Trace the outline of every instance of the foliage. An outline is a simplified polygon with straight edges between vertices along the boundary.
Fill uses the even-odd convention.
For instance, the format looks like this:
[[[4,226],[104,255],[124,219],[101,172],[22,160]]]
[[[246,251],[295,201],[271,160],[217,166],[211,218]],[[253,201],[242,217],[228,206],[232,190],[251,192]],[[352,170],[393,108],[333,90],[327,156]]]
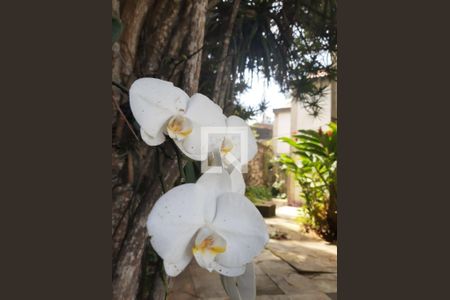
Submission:
[[[271,200],[272,198],[272,193],[270,188],[269,187],[261,186],[248,186],[246,189],[246,194],[245,192],[246,197],[250,199],[254,204],[260,204]]]
[[[269,80],[273,79],[279,84],[283,92],[290,91],[295,100],[301,101],[309,112],[315,115],[319,113],[321,106],[318,100],[323,94],[326,86],[326,82],[336,79],[337,73],[336,55],[337,51],[337,0],[242,0],[239,9],[231,39],[229,54],[231,79],[235,85],[227,96],[234,98],[238,91],[242,92],[246,87],[244,75],[245,71],[260,72]],[[232,1],[217,1],[216,5],[210,9],[206,27],[204,58],[202,66],[202,93],[210,96],[213,83],[206,83],[213,73],[217,71],[216,67],[220,59],[222,38],[227,27],[230,14],[233,5]]]
[[[300,185],[302,190],[302,195],[305,200],[305,204],[301,209],[301,221],[311,228],[315,230],[326,239],[333,242],[337,237],[337,123],[330,123],[325,130],[321,129],[317,131],[311,130],[299,130],[299,133],[290,138],[287,137],[279,138],[293,147],[293,156],[283,154],[280,158],[280,162],[284,168],[292,172]]]
[[[267,109],[268,105],[268,101],[264,98],[257,106],[258,107],[249,106],[245,106],[241,104],[241,103],[237,101],[234,105],[234,110],[233,114],[238,116],[245,120],[250,120],[254,118],[256,116],[261,113],[264,113]]]
[[[284,192],[286,188],[285,183],[285,179],[275,170],[274,174],[276,179],[272,185],[272,195],[278,198],[285,199],[287,196],[285,192]]]

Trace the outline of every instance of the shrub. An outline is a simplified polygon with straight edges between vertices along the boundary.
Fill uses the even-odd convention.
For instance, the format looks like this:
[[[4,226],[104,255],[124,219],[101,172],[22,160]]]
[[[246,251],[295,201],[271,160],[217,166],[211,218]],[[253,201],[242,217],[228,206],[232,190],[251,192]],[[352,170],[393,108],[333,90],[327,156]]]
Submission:
[[[272,197],[271,188],[263,186],[248,186],[246,189],[246,196],[255,204],[259,204],[273,200],[272,199]]]
[[[290,138],[284,137],[279,139],[294,147],[293,156],[282,154],[279,160],[283,167],[294,174],[302,190],[302,196],[305,201],[305,205],[300,208],[300,220],[308,227],[316,231],[328,241],[335,241],[337,238],[337,123],[330,123],[325,129],[313,130],[299,130],[299,133]]]

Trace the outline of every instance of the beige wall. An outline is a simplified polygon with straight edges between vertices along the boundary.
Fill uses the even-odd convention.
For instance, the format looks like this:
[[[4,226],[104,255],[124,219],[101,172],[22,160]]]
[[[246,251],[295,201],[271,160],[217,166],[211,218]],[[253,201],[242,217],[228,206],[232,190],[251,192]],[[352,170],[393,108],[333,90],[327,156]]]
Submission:
[[[336,81],[332,83],[332,98],[331,113],[332,119],[333,121],[337,121],[337,114],[338,116],[337,107],[337,83]]]
[[[295,111],[296,113],[292,115],[292,121],[291,130],[296,131],[299,129],[312,129],[316,130],[320,127],[330,122],[332,113],[332,89],[331,85],[325,89],[325,94],[320,101],[321,101],[322,110],[317,118],[310,115],[300,102],[292,102],[293,113]]]
[[[290,152],[290,148],[288,144],[285,143],[278,140],[278,138],[283,137],[289,137],[291,134],[290,127],[291,129],[290,121],[291,123],[291,114],[290,109],[284,109],[281,111],[275,112],[275,117],[273,127],[273,148],[275,154],[288,153]]]

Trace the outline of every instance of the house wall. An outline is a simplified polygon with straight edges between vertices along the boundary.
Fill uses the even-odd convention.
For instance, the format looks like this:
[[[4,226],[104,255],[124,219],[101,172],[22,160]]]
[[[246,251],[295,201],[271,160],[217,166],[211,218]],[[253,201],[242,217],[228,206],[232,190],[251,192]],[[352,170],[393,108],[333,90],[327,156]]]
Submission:
[[[300,129],[311,129],[316,130],[323,125],[327,124],[331,121],[332,111],[332,87],[330,84],[325,90],[325,94],[320,101],[322,109],[321,110],[318,117],[311,116],[308,112],[303,106],[300,102],[292,102],[292,115],[291,130],[295,132]]]
[[[332,120],[336,122],[337,120],[337,113],[338,115],[337,108],[337,83],[335,80],[332,84],[331,88],[332,90],[332,99],[331,112]]]
[[[275,112],[275,117],[273,129],[273,148],[275,154],[288,153],[290,152],[290,148],[288,144],[285,143],[278,140],[278,138],[283,137],[287,137],[291,135],[290,129],[291,127],[291,114],[290,109],[286,109],[279,112]]]

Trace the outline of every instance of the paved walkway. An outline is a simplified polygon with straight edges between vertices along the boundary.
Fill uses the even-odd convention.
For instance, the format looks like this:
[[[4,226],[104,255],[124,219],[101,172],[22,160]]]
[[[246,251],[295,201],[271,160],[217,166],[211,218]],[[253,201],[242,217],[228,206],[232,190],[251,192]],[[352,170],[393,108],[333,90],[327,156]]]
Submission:
[[[276,218],[266,219],[271,237],[270,241],[263,252],[255,260],[257,291],[257,300],[324,300],[337,299],[337,249],[336,245],[330,245],[313,234],[300,233],[298,224],[294,220],[296,213],[296,209],[291,207],[278,207]],[[224,291],[217,273],[211,273],[199,267],[193,260],[188,268],[175,278],[169,290],[168,300],[195,300],[199,299],[218,300],[225,300],[229,299]]]

